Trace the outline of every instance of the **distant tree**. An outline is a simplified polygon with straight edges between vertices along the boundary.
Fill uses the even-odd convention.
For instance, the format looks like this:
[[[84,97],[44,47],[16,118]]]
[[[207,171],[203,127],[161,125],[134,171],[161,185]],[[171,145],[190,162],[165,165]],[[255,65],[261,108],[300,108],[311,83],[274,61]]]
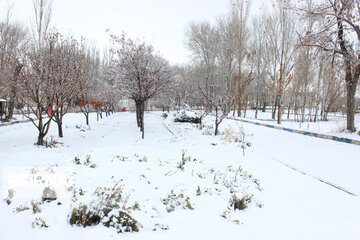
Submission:
[[[8,112],[6,120],[10,121],[13,116],[15,105],[16,85],[17,79],[21,70],[22,66],[18,61],[19,55],[27,39],[27,33],[23,27],[23,26],[17,23],[13,23],[11,20],[11,9],[9,9],[7,13],[6,17],[4,21],[0,22],[0,96],[5,97],[9,99]]]
[[[33,2],[33,9],[34,13],[32,21],[33,28],[32,31],[33,37],[34,39],[37,43],[36,47],[40,49],[42,48],[45,35],[48,33],[52,16],[53,8],[53,0],[32,0]]]
[[[255,118],[257,118],[259,109],[261,108],[265,112],[267,95],[266,86],[266,82],[268,78],[267,72],[269,61],[267,54],[265,54],[266,50],[266,43],[264,40],[264,34],[266,30],[266,24],[264,24],[265,16],[264,16],[253,19],[253,25],[252,40],[250,46],[250,51],[253,57],[249,58],[254,80],[255,106]]]
[[[98,50],[94,47],[85,47],[85,43],[83,43],[82,47],[84,50],[87,48],[87,50],[81,66],[81,76],[78,80],[80,85],[76,93],[77,97],[77,103],[85,117],[86,125],[89,125],[90,123],[89,117],[91,112],[96,108],[96,101],[98,90],[100,90],[99,84],[100,72],[100,59]]]
[[[112,66],[112,71],[117,82],[119,91],[124,95],[135,101],[137,125],[142,133],[142,138],[144,138],[144,121],[145,103],[150,99],[154,97],[165,89],[165,87],[172,81],[172,75],[170,65],[166,60],[155,53],[153,47],[144,43],[146,42],[135,41],[129,38],[124,34],[120,37],[111,34],[111,38],[113,45],[112,52],[114,55]]]
[[[351,132],[356,131],[354,122],[355,116],[355,97],[360,75],[360,56],[359,52],[360,36],[360,2],[356,0],[322,0],[320,1],[299,1],[290,7],[302,14],[302,19],[311,19],[314,23],[314,32],[304,35],[302,43],[305,45],[317,48],[323,51],[332,53],[341,58],[343,62],[344,80],[346,87],[346,94],[347,130]]]
[[[289,10],[283,7],[284,3],[288,0],[277,0],[274,6],[274,13],[267,18],[265,37],[268,50],[266,54],[270,54],[270,63],[268,72],[271,82],[268,86],[274,98],[273,102],[274,106],[272,113],[272,118],[275,119],[276,112],[277,110],[277,123],[280,124],[283,110],[283,102],[284,94],[292,78],[291,71],[293,67],[293,59],[295,48],[295,31],[294,16],[291,15]]]
[[[55,106],[57,106],[54,110],[55,112],[53,120],[57,123],[58,129],[58,133],[59,137],[63,137],[63,130],[62,125],[63,121],[63,117],[68,111],[71,105],[71,101],[76,95],[79,90],[80,86],[80,80],[83,76],[82,69],[84,62],[85,54],[76,40],[72,38],[65,39],[57,33],[56,35],[57,41],[55,45],[52,50],[54,56],[48,67],[52,68],[54,69],[53,76],[54,78],[53,87],[56,86],[59,90],[55,95]]]

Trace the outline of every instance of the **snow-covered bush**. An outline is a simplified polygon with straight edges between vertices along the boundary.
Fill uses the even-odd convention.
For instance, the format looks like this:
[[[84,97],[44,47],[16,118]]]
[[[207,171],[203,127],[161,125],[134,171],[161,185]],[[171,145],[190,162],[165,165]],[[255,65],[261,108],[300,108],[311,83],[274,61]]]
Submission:
[[[161,199],[161,201],[166,207],[167,212],[173,212],[176,208],[180,207],[183,209],[187,209],[194,210],[194,209],[190,201],[190,197],[186,196],[182,193],[176,194],[172,189],[170,193],[164,198]]]
[[[161,117],[164,119],[166,119],[168,117],[168,113],[162,113]]]
[[[42,195],[42,200],[45,201],[53,201],[57,199],[57,195],[55,190],[49,187],[45,187],[47,188],[44,188]]]
[[[175,122],[186,123],[190,123],[201,124],[202,118],[193,113],[183,111],[180,115],[176,115],[175,119],[174,120]]]
[[[88,205],[82,204],[72,210],[69,221],[71,225],[83,226],[84,227],[90,226],[97,225],[101,223],[107,227],[112,227],[116,229],[118,233],[127,232],[135,232],[139,231],[140,225],[134,218],[130,215],[132,210],[138,209],[138,207],[131,207],[127,208],[126,205],[129,198],[123,198],[122,191],[122,187],[116,184],[112,187],[98,187],[93,195],[94,199]]]

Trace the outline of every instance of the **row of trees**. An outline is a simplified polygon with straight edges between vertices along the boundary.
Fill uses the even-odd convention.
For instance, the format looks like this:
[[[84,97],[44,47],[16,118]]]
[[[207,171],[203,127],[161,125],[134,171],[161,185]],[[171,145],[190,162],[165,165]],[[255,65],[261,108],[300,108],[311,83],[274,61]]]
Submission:
[[[49,31],[52,9],[52,0],[33,0],[35,25],[32,32],[10,21],[10,10],[7,18],[0,25],[0,96],[9,99],[9,110],[6,119],[11,121],[15,107],[38,128],[38,137],[37,144],[42,145],[53,121],[57,124],[59,137],[63,137],[63,118],[70,108],[77,107],[84,113],[87,126],[89,122],[89,114],[95,110],[102,119],[102,111],[107,115],[115,109],[117,103],[121,97],[126,97],[134,100],[136,104],[136,113],[137,123],[144,139],[144,119],[145,103],[170,85],[172,78],[172,73],[169,63],[144,42],[138,40],[134,42],[124,34],[119,37],[110,33],[112,48],[104,51],[104,57],[100,57],[99,50],[86,44],[84,38],[80,42],[70,36],[66,37],[53,30]]]
[[[272,118],[280,124],[285,113],[289,119],[291,114],[297,122],[327,120],[328,112],[342,110],[347,112],[347,131],[355,132],[354,120],[356,105],[356,92],[360,71],[360,55],[359,51],[360,39],[360,10],[359,1],[351,0],[302,1],[276,0],[272,1],[272,9],[262,13],[250,20],[249,16],[250,2],[243,0],[232,0],[229,12],[224,16],[218,17],[214,23],[207,21],[189,23],[185,33],[186,39],[185,44],[194,57],[189,65],[178,67],[178,79],[184,83],[179,86],[175,102],[193,106],[201,106],[215,114],[215,135],[221,121],[232,111],[239,116],[246,116],[246,109],[250,106],[256,110],[255,118],[260,110],[265,111],[267,106],[271,106]]]
[[[355,132],[354,119],[356,103],[356,90],[360,73],[360,55],[359,2],[354,0],[299,1],[283,0],[274,0],[271,10],[250,20],[250,2],[245,0],[232,0],[227,14],[216,19],[215,23],[206,21],[190,23],[185,32],[185,45],[192,54],[192,62],[183,66],[172,66],[146,42],[139,40],[132,40],[125,34],[117,36],[109,32],[112,47],[100,57],[99,50],[86,44],[84,40],[78,41],[71,37],[65,37],[55,31],[49,31],[52,9],[51,0],[34,0],[34,26],[32,31],[12,22],[10,13],[0,24],[0,96],[9,99],[9,111],[7,119],[11,119],[15,105],[37,127],[39,134],[37,144],[42,145],[51,123],[56,122],[61,138],[63,117],[71,107],[78,106],[84,114],[88,125],[90,112],[95,110],[99,113],[113,111],[119,99],[125,97],[135,101],[137,124],[144,138],[144,114],[146,102],[152,98],[158,107],[179,109],[185,106],[203,109],[207,113],[211,112],[215,117],[215,136],[222,121],[232,112],[240,116],[245,116],[249,105],[256,109],[255,118],[259,110],[265,111],[266,107],[270,105],[273,119],[280,124],[286,109],[288,119],[292,113],[295,120],[302,121],[326,120],[329,112],[340,108],[345,104],[347,116],[347,130]],[[25,112],[25,107],[31,111]]]

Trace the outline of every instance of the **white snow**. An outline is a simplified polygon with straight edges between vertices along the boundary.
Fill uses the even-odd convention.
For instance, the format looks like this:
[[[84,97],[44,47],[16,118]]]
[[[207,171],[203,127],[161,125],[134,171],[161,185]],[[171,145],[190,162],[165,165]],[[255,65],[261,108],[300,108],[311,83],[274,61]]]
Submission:
[[[304,122],[294,121],[294,117],[292,113],[290,116],[290,119],[287,119],[287,114],[282,114],[282,121],[280,125],[276,121],[271,119],[271,112],[268,110],[265,112],[258,111],[258,117],[259,118],[255,119],[255,110],[248,110],[246,114],[246,119],[254,121],[259,122],[265,123],[277,126],[285,127],[298,130],[314,132],[315,133],[325,134],[334,136],[347,138],[351,139],[360,140],[360,135],[358,134],[360,127],[360,114],[355,114],[355,127],[359,130],[354,133],[350,133],[346,131],[346,115],[339,113],[328,113],[328,121],[309,122],[307,115]]]
[[[64,143],[56,148],[35,147],[37,129],[29,122],[0,128],[0,190],[1,194],[0,209],[0,239],[110,239],[114,238],[135,239],[314,239],[360,239],[360,160],[360,147],[353,145],[299,135],[273,129],[227,120],[220,125],[220,131],[225,132],[226,128],[237,134],[241,128],[246,134],[245,140],[252,144],[243,151],[240,143],[224,141],[224,136],[213,137],[202,133],[211,132],[211,116],[205,119],[206,127],[199,131],[193,124],[173,123],[173,112],[164,121],[160,112],[150,112],[145,114],[145,140],[141,139],[134,113],[127,112],[115,114],[96,123],[96,114],[91,115],[89,128],[84,125],[85,119],[82,114],[66,114],[64,122],[64,138],[55,140]],[[117,233],[115,229],[99,225],[85,228],[69,225],[70,210],[82,203],[88,204],[93,198],[92,194],[97,187],[113,186],[117,182],[123,186],[124,195],[129,196],[128,207],[138,201],[141,211],[132,211],[132,216],[144,226],[136,233]],[[167,212],[162,200],[172,191],[189,196],[194,210],[177,208],[172,212]],[[31,209],[17,213],[16,208],[20,206],[31,206],[31,201],[40,201],[45,184],[55,188],[58,197],[56,201],[39,205],[41,213],[33,214]],[[244,211],[229,211],[227,220],[221,216],[229,205],[231,186],[239,198],[245,194],[253,195],[252,201]],[[32,222],[40,216],[50,228],[32,228]],[[72,187],[84,190],[84,195],[77,195],[75,200],[67,189]],[[10,188],[15,190],[11,205],[5,203]],[[178,168],[183,154],[190,159],[185,163],[183,171]],[[318,180],[319,179],[334,184],[356,195],[352,195]],[[156,224],[168,226],[169,230],[152,231]],[[56,125],[52,125],[49,136],[56,136]],[[199,185],[201,192],[200,197],[195,193]],[[76,156],[82,164],[73,163]],[[89,164],[83,164],[87,158],[91,159]],[[260,188],[254,182],[260,182]],[[238,172],[240,165],[243,170]],[[290,166],[300,171],[293,170]]]

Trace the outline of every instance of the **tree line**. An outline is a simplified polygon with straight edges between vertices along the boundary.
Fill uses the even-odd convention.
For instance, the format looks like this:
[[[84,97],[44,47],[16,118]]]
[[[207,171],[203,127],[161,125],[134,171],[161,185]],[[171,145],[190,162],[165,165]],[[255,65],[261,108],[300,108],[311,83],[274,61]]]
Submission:
[[[144,139],[144,120],[145,102],[164,89],[170,82],[172,78],[170,64],[156,52],[153,47],[142,41],[129,39],[124,32],[120,37],[108,32],[112,43],[110,49],[105,50],[102,57],[98,48],[86,43],[85,39],[78,40],[71,36],[65,36],[50,27],[53,1],[48,0],[33,0],[34,24],[33,29],[26,29],[20,24],[11,21],[11,11],[8,11],[8,17],[0,23],[0,95],[9,100],[8,112],[5,120],[11,121],[15,107],[38,128],[38,138],[36,144],[44,146],[44,139],[49,131],[52,121],[57,124],[59,137],[63,137],[63,118],[70,108],[78,107],[85,116],[87,126],[89,123],[89,113],[96,111],[101,118],[104,111],[107,116],[114,111],[121,97],[126,97],[134,100],[136,104],[136,117],[138,126]]]
[[[245,117],[247,108],[255,108],[255,119],[259,112],[271,108],[272,117],[279,125],[284,118],[298,121],[326,121],[329,112],[341,111],[346,113],[347,119],[346,129],[350,132],[355,132],[354,117],[359,105],[359,99],[356,94],[360,72],[360,26],[360,11],[359,0],[325,0],[321,1],[303,0],[299,1],[283,0],[273,0],[268,9],[260,11],[257,16],[250,18],[251,1],[241,0],[232,0],[228,13],[211,21],[191,22],[187,27],[185,33],[185,44],[192,55],[191,63],[178,67],[178,81],[185,82],[180,87],[177,102],[183,101],[190,106],[202,106],[215,114],[215,135],[219,124],[231,111],[233,115]],[[191,95],[195,91],[201,94],[199,99]]]
[[[83,112],[87,124],[89,124],[89,113],[96,111],[101,118],[103,111],[107,115],[116,110],[116,106],[120,99],[125,97],[134,101],[136,108],[136,123],[144,139],[144,115],[146,104],[151,98],[158,108],[167,109],[195,108],[214,116],[215,136],[219,133],[219,125],[229,114],[246,117],[246,110],[253,107],[257,119],[259,111],[271,110],[272,118],[280,124],[284,117],[298,121],[326,121],[329,112],[343,110],[347,116],[347,131],[355,132],[354,118],[358,104],[356,94],[360,72],[360,27],[359,1],[351,0],[296,1],[284,0],[273,0],[270,8],[250,17],[251,2],[244,0],[230,0],[229,12],[211,21],[190,22],[185,29],[185,45],[191,54],[191,60],[185,65],[172,66],[150,45],[143,40],[132,39],[124,33],[118,36],[108,30],[111,47],[101,52],[83,39],[78,40],[71,36],[65,36],[51,28],[52,0],[33,0],[33,25],[30,30],[11,20],[11,10],[0,24],[0,96],[9,100],[9,110],[6,119],[11,120],[15,107],[34,124],[38,131],[37,144],[42,145],[52,122],[57,124],[59,137],[63,137],[62,123],[64,115],[75,106]]]

